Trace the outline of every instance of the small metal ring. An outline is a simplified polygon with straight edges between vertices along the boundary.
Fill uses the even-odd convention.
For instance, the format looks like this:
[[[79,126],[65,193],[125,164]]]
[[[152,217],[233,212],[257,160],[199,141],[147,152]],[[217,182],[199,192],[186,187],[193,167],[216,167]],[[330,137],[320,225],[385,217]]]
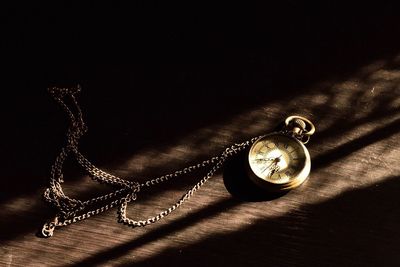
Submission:
[[[43,237],[47,237],[46,238],[54,236],[53,235],[53,234],[55,227],[54,223],[46,223],[43,227],[41,232]]]
[[[311,128],[309,129],[310,130],[306,129],[303,134],[306,135],[310,136],[315,133],[315,127],[313,123],[311,121],[306,118],[301,116],[293,115],[294,116],[290,116],[285,119],[285,125],[288,126],[291,121],[295,119],[299,119],[302,120],[307,123],[309,127],[305,127],[307,128]]]
[[[310,135],[302,135],[304,136],[300,139],[298,140],[301,141],[304,145],[308,143],[310,139]]]

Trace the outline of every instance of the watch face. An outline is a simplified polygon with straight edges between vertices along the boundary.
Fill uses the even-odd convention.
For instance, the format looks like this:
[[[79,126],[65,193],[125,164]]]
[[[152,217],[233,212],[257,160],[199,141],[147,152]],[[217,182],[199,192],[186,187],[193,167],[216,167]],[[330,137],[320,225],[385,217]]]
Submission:
[[[286,187],[291,188],[300,185],[308,176],[310,169],[310,159],[309,154],[304,145],[297,140],[291,137],[277,133],[262,137],[254,143],[249,152],[249,165],[254,178],[258,184],[267,184],[277,185],[277,187],[281,189]]]

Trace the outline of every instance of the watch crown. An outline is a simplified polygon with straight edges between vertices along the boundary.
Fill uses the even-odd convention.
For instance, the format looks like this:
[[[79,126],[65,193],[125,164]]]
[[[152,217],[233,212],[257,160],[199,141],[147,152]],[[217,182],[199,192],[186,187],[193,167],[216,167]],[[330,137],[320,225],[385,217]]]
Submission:
[[[299,119],[295,119],[293,122],[294,125],[300,128],[304,131],[306,128],[306,124],[303,120]]]

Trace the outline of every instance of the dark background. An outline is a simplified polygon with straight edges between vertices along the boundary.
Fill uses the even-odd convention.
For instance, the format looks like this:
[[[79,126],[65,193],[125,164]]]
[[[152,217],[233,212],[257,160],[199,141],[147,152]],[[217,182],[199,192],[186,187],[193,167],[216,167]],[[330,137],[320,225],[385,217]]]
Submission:
[[[83,141],[82,147],[97,164],[111,166],[147,148],[165,147],[176,143],[193,131],[226,121],[253,108],[262,108],[273,102],[313,93],[312,86],[324,81],[341,81],[350,77],[362,66],[376,60],[389,59],[398,54],[400,45],[400,17],[396,6],[386,3],[316,3],[301,1],[279,1],[279,3],[223,4],[196,2],[137,3],[133,6],[65,3],[15,5],[2,9],[2,59],[3,67],[2,110],[2,153],[1,202],[5,205],[20,197],[29,196],[35,199],[47,183],[49,167],[63,141],[66,120],[46,92],[48,86],[74,86],[79,83],[83,88],[81,99],[89,126],[89,137]],[[222,238],[210,238],[202,243],[191,244],[189,235],[185,245],[193,247],[185,257],[165,252],[175,264],[190,262],[194,257],[200,265],[218,266],[223,259],[235,266],[247,264],[269,265],[263,256],[263,249],[270,251],[271,266],[278,265],[282,252],[272,245],[262,248],[257,244],[258,240],[245,240],[246,232],[237,231],[231,238],[249,242],[240,259],[230,254],[214,255],[212,251],[218,247],[225,246],[235,252]],[[353,236],[349,230],[349,239],[339,236],[331,246],[342,246],[347,252],[336,251],[335,262],[349,266],[377,264],[383,259],[368,252],[376,249],[362,231]],[[44,204],[37,206],[31,218],[16,210],[5,211],[1,229],[4,242],[10,242],[22,236],[31,236],[33,231],[50,212]],[[314,254],[313,250],[318,246],[311,242],[323,235],[325,230],[317,228],[311,236],[300,236],[301,250],[293,256],[283,265],[303,266],[319,265],[330,258],[327,253]],[[349,193],[336,200],[339,204],[353,198],[365,200],[370,193],[385,196],[384,206],[398,194],[391,188],[399,188],[394,178],[386,182],[387,191],[361,192],[355,196]],[[104,259],[118,258],[138,243],[120,245],[115,249],[82,260],[82,264],[98,264]],[[320,168],[362,146],[375,142],[374,135],[344,148],[344,152],[316,159]],[[336,205],[329,202],[309,209],[317,211],[318,217],[307,217],[305,224],[313,226],[330,222],[333,215],[324,211]],[[251,233],[262,233],[266,228],[278,230],[281,222],[296,221],[297,217],[288,215],[274,221],[270,220],[252,229]],[[400,263],[396,253],[399,240],[398,236],[384,237],[382,243],[395,243],[387,251],[386,265]],[[180,230],[178,225],[164,226],[146,238],[154,242],[163,242],[162,235],[174,229]],[[322,107],[312,115],[346,119],[337,109],[330,114]],[[388,126],[375,138],[381,140],[397,132],[398,123]],[[234,141],[236,136],[230,136],[218,144],[210,146],[210,153],[218,152],[228,141]],[[360,246],[365,254],[349,260],[348,251],[356,251]],[[155,256],[148,262],[152,266],[162,265],[163,257]],[[364,236],[367,240],[355,246],[350,240]],[[30,248],[21,246],[17,249],[22,256]],[[284,230],[281,236],[300,234]],[[190,216],[188,221],[201,218],[201,214]],[[388,115],[384,109],[374,119]],[[309,104],[298,102],[298,111]],[[339,229],[346,229],[351,226],[341,222]],[[282,249],[291,249],[290,244],[282,243]],[[345,216],[356,216],[351,209]],[[375,209],[361,214],[375,214]],[[274,243],[281,241],[277,233]],[[280,119],[272,115],[275,124]],[[225,203],[226,208],[236,201]],[[151,174],[157,170],[143,171]],[[93,246],[93,256],[98,249]],[[210,227],[222,227],[211,223]],[[390,99],[390,93],[383,96]]]
[[[399,45],[399,19],[396,6],[389,3],[340,2],[318,3],[299,1],[279,1],[279,3],[226,4],[186,3],[138,3],[134,6],[94,4],[55,3],[43,5],[31,4],[16,4],[3,10],[3,89],[4,126],[8,129],[3,132],[10,141],[5,144],[7,166],[13,166],[18,159],[36,166],[41,157],[32,157],[32,153],[47,147],[42,142],[48,142],[48,127],[63,132],[64,123],[57,123],[60,117],[45,91],[50,86],[74,86],[79,83],[83,88],[82,102],[91,112],[87,118],[93,128],[100,124],[103,130],[90,137],[102,140],[115,134],[121,138],[119,131],[127,135],[134,133],[138,143],[132,144],[133,148],[157,141],[167,142],[185,132],[221,120],[262,103],[288,95],[298,95],[310,85],[329,79],[342,79],[361,66],[376,59],[387,58],[397,53]],[[132,152],[132,147],[126,144],[132,137],[123,138],[116,144],[119,149]],[[41,139],[32,147],[32,134]],[[29,154],[15,153],[26,147]],[[58,143],[58,138],[50,147]]]

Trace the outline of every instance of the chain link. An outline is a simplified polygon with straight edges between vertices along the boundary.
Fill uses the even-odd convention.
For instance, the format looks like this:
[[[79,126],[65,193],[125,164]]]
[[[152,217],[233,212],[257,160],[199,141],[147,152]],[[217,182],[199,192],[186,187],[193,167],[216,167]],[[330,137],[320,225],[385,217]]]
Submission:
[[[54,220],[46,223],[43,227],[42,232],[43,236],[48,237],[52,236],[55,227],[65,226],[88,218],[101,213],[118,206],[118,221],[132,227],[142,227],[156,222],[168,215],[179,207],[186,201],[210,179],[223,165],[227,159],[245,149],[257,140],[260,136],[251,139],[242,143],[235,144],[227,148],[220,155],[212,157],[199,163],[153,179],[150,179],[142,183],[127,180],[108,173],[98,168],[87,159],[78,149],[78,142],[81,136],[87,132],[87,128],[84,122],[81,110],[76,100],[75,95],[81,91],[81,86],[74,88],[49,88],[49,92],[56,101],[68,115],[70,123],[66,136],[67,142],[60,152],[51,168],[49,186],[44,193],[44,199],[59,211]],[[188,191],[174,204],[156,215],[144,220],[133,220],[127,217],[127,204],[137,199],[137,194],[141,188],[148,187],[165,182],[183,175],[205,167],[211,167],[205,176]],[[79,164],[88,174],[95,181],[115,187],[120,187],[113,192],[85,201],[71,198],[64,194],[61,184],[63,183],[63,165],[65,160],[72,154]],[[72,102],[75,113],[66,103],[64,98],[69,97]],[[100,207],[81,213],[90,207],[96,205]]]

